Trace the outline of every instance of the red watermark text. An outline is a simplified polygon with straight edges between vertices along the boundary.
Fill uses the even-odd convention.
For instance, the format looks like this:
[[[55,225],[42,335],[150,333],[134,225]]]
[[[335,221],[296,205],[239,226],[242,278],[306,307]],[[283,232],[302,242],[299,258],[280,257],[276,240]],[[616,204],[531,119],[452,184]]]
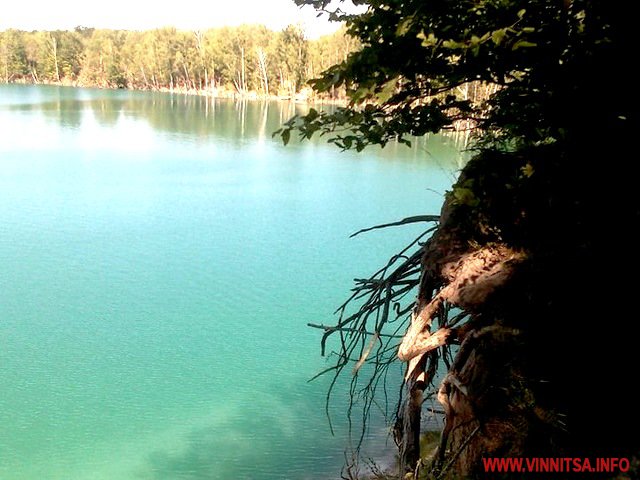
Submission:
[[[503,457],[505,458],[496,457],[482,458],[485,473],[486,472],[501,473],[515,472],[522,473],[608,473],[627,472],[630,467],[629,459],[612,457],[606,458],[553,457]]]

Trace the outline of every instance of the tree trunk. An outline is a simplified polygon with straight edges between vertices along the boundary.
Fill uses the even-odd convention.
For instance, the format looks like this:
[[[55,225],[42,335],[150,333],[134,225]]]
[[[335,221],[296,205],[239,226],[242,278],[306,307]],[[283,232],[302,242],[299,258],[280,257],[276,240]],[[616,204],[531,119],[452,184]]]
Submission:
[[[405,386],[406,398],[404,407],[398,419],[398,424],[396,427],[396,434],[399,438],[399,470],[400,478],[404,478],[406,474],[417,470],[420,457],[421,410],[422,410],[423,395],[426,385],[424,371],[420,371],[415,374],[410,373]]]
[[[193,86],[192,85],[189,73],[187,67],[186,63],[183,62],[183,69],[185,73],[187,85],[187,89],[189,89]]]
[[[243,94],[246,92],[246,81],[245,62],[245,56],[244,47],[241,47],[241,86]]]
[[[269,94],[269,88],[267,71],[266,64],[267,60],[266,59],[266,54],[262,48],[258,48],[257,52],[259,71],[260,71],[261,81],[263,88],[264,93],[267,97]]]
[[[140,66],[141,74],[142,72],[143,79],[145,83],[145,88],[149,89],[149,83],[145,73],[144,67],[142,66]]]
[[[57,82],[60,82],[60,78],[58,61],[57,40],[53,35],[50,35],[50,44],[53,58],[55,67],[55,73]]]

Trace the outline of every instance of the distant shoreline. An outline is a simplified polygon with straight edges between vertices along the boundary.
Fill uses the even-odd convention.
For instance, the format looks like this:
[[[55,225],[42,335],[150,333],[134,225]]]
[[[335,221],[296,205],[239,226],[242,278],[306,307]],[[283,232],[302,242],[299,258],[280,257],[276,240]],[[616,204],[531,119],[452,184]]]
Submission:
[[[33,82],[26,79],[19,79],[8,82],[0,81],[0,84],[9,85],[52,86],[79,88],[93,88],[103,90],[118,90],[144,92],[167,93],[180,95],[205,97],[219,99],[262,101],[292,101],[303,104],[322,104],[342,106],[347,106],[347,98],[329,98],[315,94],[310,88],[306,88],[294,95],[281,95],[271,94],[267,95],[253,91],[249,91],[241,93],[235,90],[224,87],[218,87],[206,89],[197,89],[180,87],[138,88],[84,84],[80,82],[59,81],[61,82],[49,81]]]

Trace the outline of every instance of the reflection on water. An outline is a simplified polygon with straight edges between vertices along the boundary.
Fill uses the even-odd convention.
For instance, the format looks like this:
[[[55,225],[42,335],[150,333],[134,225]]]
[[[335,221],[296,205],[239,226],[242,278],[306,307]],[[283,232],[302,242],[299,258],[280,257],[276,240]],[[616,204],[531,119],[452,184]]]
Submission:
[[[198,96],[116,91],[90,91],[93,95],[89,97],[75,89],[52,87],[42,102],[39,98],[32,102],[5,105],[0,107],[13,111],[39,111],[50,121],[54,121],[65,127],[77,128],[81,125],[84,113],[90,112],[100,125],[108,127],[114,126],[123,116],[146,121],[155,129],[205,138],[209,138],[213,135],[225,138],[234,138],[240,141],[255,138],[263,139],[273,133],[266,127],[279,125],[295,114],[305,113],[309,107],[292,102],[254,101],[241,100],[235,101]],[[42,90],[48,87],[37,87]]]
[[[79,128],[85,114],[90,113],[101,126],[112,127],[124,118],[146,121],[154,129],[170,133],[184,134],[192,138],[208,141],[212,138],[231,139],[239,144],[250,141],[270,139],[273,132],[294,115],[307,113],[310,105],[289,101],[256,101],[242,100],[234,101],[201,96],[123,91],[80,89],[60,87],[31,87],[35,93],[27,102],[15,103],[0,100],[0,107],[12,111],[39,111],[50,121],[56,122],[63,127]],[[452,134],[446,137],[429,135],[411,139],[412,149],[393,141],[381,150],[373,148],[382,157],[405,161],[410,158],[420,162],[429,161],[454,160],[459,170],[469,156],[464,153],[469,135],[461,134]],[[334,108],[330,105],[314,107],[330,110]]]

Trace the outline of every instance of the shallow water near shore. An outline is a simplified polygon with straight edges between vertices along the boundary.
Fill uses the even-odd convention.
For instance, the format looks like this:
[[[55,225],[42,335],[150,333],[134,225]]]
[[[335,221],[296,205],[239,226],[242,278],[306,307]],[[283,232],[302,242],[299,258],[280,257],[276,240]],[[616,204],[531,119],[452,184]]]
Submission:
[[[282,147],[270,134],[303,106],[290,103],[238,102],[161,94],[52,87],[0,86],[0,386],[0,479],[315,479],[338,478],[346,441],[345,392],[337,392],[332,412],[337,436],[331,436],[323,407],[328,378],[307,384],[307,380],[328,363],[319,356],[319,333],[305,324],[333,322],[332,312],[346,297],[352,278],[369,274],[420,231],[417,226],[379,231],[349,239],[349,234],[361,228],[423,213],[436,214],[462,160],[454,141],[436,136],[409,149],[399,145],[352,155],[316,141]],[[375,419],[364,451],[371,457],[386,455],[392,444],[383,421]]]

